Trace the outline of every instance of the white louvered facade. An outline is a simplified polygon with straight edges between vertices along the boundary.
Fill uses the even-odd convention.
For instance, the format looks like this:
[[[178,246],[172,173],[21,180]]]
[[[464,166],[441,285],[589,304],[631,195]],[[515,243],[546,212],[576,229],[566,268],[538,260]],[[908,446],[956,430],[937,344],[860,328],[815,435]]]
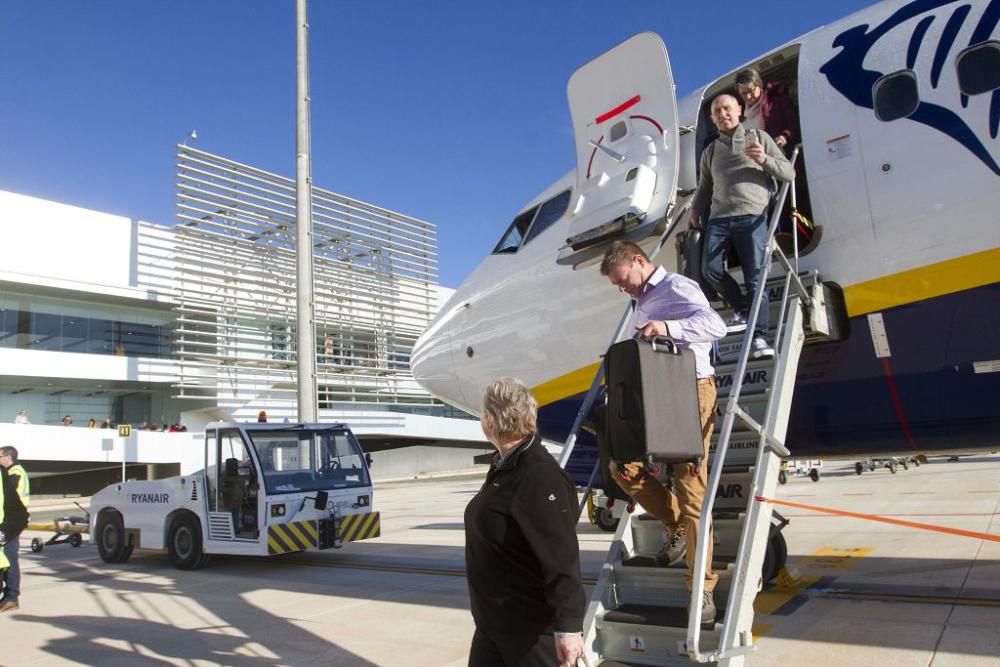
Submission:
[[[178,218],[172,272],[176,316],[175,353],[179,379],[174,386],[176,397],[208,400],[228,409],[255,407],[281,412],[294,409],[296,384],[295,309],[295,181],[186,146],[178,146],[177,197]],[[425,329],[437,307],[436,233],[432,224],[314,187],[313,193],[314,309],[319,405],[321,412],[348,403],[361,408],[374,405],[437,405],[411,378],[408,358],[417,336]]]

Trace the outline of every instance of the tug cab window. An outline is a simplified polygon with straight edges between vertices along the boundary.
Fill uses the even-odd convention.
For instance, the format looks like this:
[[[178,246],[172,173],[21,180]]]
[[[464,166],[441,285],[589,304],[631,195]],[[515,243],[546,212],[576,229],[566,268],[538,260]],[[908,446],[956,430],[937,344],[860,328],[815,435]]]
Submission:
[[[519,248],[539,235],[565,214],[569,203],[571,190],[566,190],[541,204],[531,208],[516,217],[494,250],[492,254],[501,254],[516,253]]]
[[[956,59],[956,70],[960,90],[966,95],[973,96],[992,91],[1000,88],[1000,42],[995,40],[974,45],[961,52]]]
[[[915,111],[919,103],[919,95],[916,76],[912,70],[901,70],[881,77],[873,86],[873,104],[876,117],[879,121],[888,122],[907,117]]]

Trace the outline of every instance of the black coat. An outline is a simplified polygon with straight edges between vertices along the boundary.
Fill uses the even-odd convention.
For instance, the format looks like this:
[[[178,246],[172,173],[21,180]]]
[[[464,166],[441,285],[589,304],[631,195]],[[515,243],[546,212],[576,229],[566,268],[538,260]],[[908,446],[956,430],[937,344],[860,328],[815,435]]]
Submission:
[[[535,435],[524,443],[497,468],[492,466],[483,485],[465,510],[466,566],[472,613],[477,629],[492,638],[582,631],[585,597],[580,576],[579,551],[576,529],[579,508],[574,484]]]

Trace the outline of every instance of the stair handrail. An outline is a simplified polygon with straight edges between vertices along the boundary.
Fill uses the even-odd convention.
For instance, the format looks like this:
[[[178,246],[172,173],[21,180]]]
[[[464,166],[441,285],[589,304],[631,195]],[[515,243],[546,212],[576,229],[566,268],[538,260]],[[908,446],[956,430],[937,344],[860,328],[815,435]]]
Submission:
[[[783,251],[776,244],[774,238],[788,192],[794,184],[794,179],[782,185],[776,198],[768,229],[767,245],[769,252],[765,254],[757,287],[754,294],[736,368],[733,373],[732,388],[728,397],[722,426],[710,468],[709,480],[701,510],[699,537],[697,543],[688,618],[687,652],[692,661],[702,663],[717,660],[730,652],[730,647],[722,646],[710,653],[702,653],[700,647],[702,603],[708,546],[708,537],[711,533],[712,513],[735,419],[738,415],[743,421],[753,422],[739,407],[738,402],[750,354],[754,327],[758,319],[772,264],[772,255],[776,255],[786,271],[786,281],[794,279],[798,293],[806,301],[808,292]],[[761,447],[765,444],[782,456],[790,454],[783,444],[770,437],[754,422],[761,439]],[[794,167],[801,149],[801,143],[793,149],[789,160]],[[782,298],[781,313],[790,297],[787,287]],[[797,243],[793,249],[797,266]]]

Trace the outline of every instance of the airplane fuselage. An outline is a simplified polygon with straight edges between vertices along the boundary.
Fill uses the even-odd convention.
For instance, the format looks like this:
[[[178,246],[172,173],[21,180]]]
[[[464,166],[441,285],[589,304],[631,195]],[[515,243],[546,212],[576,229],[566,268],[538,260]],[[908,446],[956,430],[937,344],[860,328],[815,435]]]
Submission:
[[[797,457],[829,457],[996,448],[1000,424],[1000,155],[997,136],[1000,122],[1000,89],[970,94],[962,54],[999,39],[1000,1],[913,0],[884,2],[785,44],[751,64],[793,67],[812,219],[824,229],[820,243],[801,259],[800,270],[813,270],[842,289],[850,331],[842,340],[805,347],[801,357],[786,444]],[[570,189],[568,212],[518,248],[489,255],[462,284],[417,345],[412,359],[415,378],[433,394],[469,412],[478,413],[479,388],[503,374],[518,376],[533,389],[540,403],[539,422],[543,437],[564,440],[626,302],[592,263],[574,268],[554,261],[570,232],[576,194],[584,182],[577,167],[530,202],[523,212]],[[678,189],[693,189],[698,146],[711,129],[704,103],[733,84],[731,73],[677,101],[679,124],[697,127],[680,140]],[[916,99],[888,100],[909,113],[896,118],[877,94],[881,80],[913,79]],[[674,271],[677,262],[670,242],[655,260]],[[597,151],[595,161],[613,157]]]

